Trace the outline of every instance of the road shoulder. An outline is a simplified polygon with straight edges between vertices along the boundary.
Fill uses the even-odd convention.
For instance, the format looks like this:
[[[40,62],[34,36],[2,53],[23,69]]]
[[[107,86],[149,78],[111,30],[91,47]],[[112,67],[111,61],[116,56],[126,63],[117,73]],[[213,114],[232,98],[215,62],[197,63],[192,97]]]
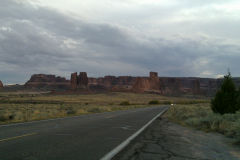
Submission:
[[[184,127],[170,122],[165,118],[159,118],[151,125],[127,147],[114,158],[116,160],[180,160],[240,160],[240,149],[232,145],[232,140],[225,137],[219,134],[211,133],[207,133]]]

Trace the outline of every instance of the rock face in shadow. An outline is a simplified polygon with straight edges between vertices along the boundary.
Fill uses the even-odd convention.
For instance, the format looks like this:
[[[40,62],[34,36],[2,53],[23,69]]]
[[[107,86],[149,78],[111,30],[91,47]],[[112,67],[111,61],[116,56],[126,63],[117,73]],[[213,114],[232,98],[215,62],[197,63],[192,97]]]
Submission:
[[[185,81],[180,78],[165,77],[161,77],[163,78],[160,78],[160,89],[162,93],[162,94],[167,95],[178,95],[184,92],[184,87],[182,83]],[[189,91],[190,93],[190,90]]]
[[[79,76],[78,77],[78,88],[83,89],[87,89],[88,87],[88,80],[87,73],[85,72],[80,72]]]
[[[193,94],[201,94],[200,87],[200,82],[197,78],[196,80],[193,80],[192,85],[192,90]]]
[[[72,90],[76,90],[77,89],[77,85],[78,79],[77,72],[73,73],[71,75],[71,81],[70,79],[71,83],[71,88]]]
[[[32,89],[36,89],[53,90],[65,90],[70,88],[70,84],[69,80],[66,80],[65,78],[53,75],[37,74],[33,74],[35,75],[32,75],[29,81],[25,83],[25,87]]]
[[[218,87],[217,85],[213,86],[209,86],[208,82],[212,80],[213,79],[203,78],[194,78],[188,77],[184,78],[178,77],[161,77],[160,80],[160,89],[164,95],[175,95],[188,94],[199,95],[203,95],[207,93],[212,94],[216,91]]]
[[[160,83],[159,79],[158,74],[157,72],[150,72],[150,80],[149,78],[150,84],[150,88],[148,89],[153,90],[154,90],[158,91],[160,88]]]
[[[4,87],[2,82],[1,81],[0,79],[0,89]]]
[[[87,73],[85,72],[80,72],[79,76],[78,74],[77,76],[77,72],[73,73],[71,75],[71,81],[70,79],[71,85],[71,89],[74,90],[87,89],[88,87],[88,80]]]
[[[104,76],[106,77],[94,78],[89,78],[89,88],[93,90],[100,91],[117,91],[128,92],[132,91],[132,88],[134,83],[136,79],[136,77],[126,76],[121,76],[117,77],[113,76]]]

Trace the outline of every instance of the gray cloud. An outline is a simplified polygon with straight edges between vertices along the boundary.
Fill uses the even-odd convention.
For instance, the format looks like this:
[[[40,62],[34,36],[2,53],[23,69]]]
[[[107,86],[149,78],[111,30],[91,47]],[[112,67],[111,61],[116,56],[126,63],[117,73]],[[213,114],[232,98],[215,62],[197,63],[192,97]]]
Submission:
[[[102,76],[107,74],[120,75],[146,75],[151,70],[158,71],[161,76],[194,76],[213,77],[225,73],[228,67],[232,70],[233,75],[239,75],[238,64],[240,47],[238,39],[230,38],[234,37],[236,31],[228,31],[237,23],[231,22],[231,28],[222,26],[222,31],[226,32],[225,36],[220,37],[209,34],[202,34],[201,29],[195,34],[174,34],[170,36],[162,35],[158,35],[158,32],[151,34],[140,32],[136,29],[116,24],[104,23],[95,23],[77,19],[54,9],[44,7],[36,6],[18,1],[6,0],[2,0],[0,8],[0,79],[7,83],[20,83],[24,82],[34,73],[49,73],[61,75],[69,77],[70,73],[76,71],[87,71],[92,76]],[[193,25],[208,29],[210,28],[205,26],[218,27],[222,22],[203,25],[195,20]],[[194,3],[186,4],[190,1],[183,1],[183,6],[200,5],[207,5],[206,1],[194,1]],[[233,35],[229,38],[225,37],[228,32]],[[191,29],[187,25],[186,29]]]

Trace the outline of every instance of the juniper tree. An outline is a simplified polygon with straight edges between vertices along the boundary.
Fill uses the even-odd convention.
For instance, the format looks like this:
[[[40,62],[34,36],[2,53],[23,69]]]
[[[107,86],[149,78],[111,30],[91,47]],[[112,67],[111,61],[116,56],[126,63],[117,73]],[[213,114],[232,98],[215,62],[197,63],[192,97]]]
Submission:
[[[217,113],[223,114],[228,113],[235,113],[239,108],[239,106],[240,104],[237,104],[237,101],[240,101],[239,97],[239,93],[237,91],[234,83],[231,76],[230,72],[228,72],[228,74],[224,76],[224,79],[220,89],[217,92],[215,96],[212,100],[211,103],[211,107],[214,112]]]

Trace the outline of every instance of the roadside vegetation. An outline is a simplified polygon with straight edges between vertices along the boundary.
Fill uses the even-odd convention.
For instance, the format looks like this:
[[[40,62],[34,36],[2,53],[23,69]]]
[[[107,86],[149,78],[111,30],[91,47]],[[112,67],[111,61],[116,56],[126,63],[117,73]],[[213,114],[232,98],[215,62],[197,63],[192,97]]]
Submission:
[[[182,98],[178,97],[165,97],[160,95],[152,94],[145,94],[123,93],[112,93],[96,94],[74,95],[55,95],[43,93],[11,92],[0,92],[0,124],[22,122],[54,118],[87,114],[105,112],[109,112],[113,111],[122,110],[132,109],[151,106],[156,105],[162,105],[174,103],[175,104],[187,104],[206,103],[211,102],[207,99]]]
[[[239,109],[240,111],[240,90],[237,90],[235,85],[232,79],[230,72],[225,76],[224,75],[224,80],[222,84],[220,89],[217,91],[216,96],[212,99],[211,103],[211,107],[214,112],[222,115],[228,113],[236,113]]]
[[[209,104],[205,104],[183,105],[176,105],[170,108],[166,114],[169,120],[185,126],[193,127],[197,129],[209,132],[217,132],[225,135],[232,138],[236,139],[236,144],[240,144],[240,98],[239,90],[237,90],[233,82],[232,82],[230,73],[224,77],[223,83],[220,89],[216,94],[216,95]]]
[[[209,104],[196,104],[192,105],[175,105],[168,110],[168,112],[164,115],[171,121],[177,123],[184,126],[192,127],[196,129],[201,130],[208,132],[217,132],[225,135],[232,138],[236,139],[236,143],[240,144],[240,111],[239,111],[234,114],[230,113],[226,114],[223,115],[214,113],[211,109],[211,105]]]
[[[161,103],[157,100],[151,100],[153,101],[149,101],[150,106],[151,105],[156,105]]]

